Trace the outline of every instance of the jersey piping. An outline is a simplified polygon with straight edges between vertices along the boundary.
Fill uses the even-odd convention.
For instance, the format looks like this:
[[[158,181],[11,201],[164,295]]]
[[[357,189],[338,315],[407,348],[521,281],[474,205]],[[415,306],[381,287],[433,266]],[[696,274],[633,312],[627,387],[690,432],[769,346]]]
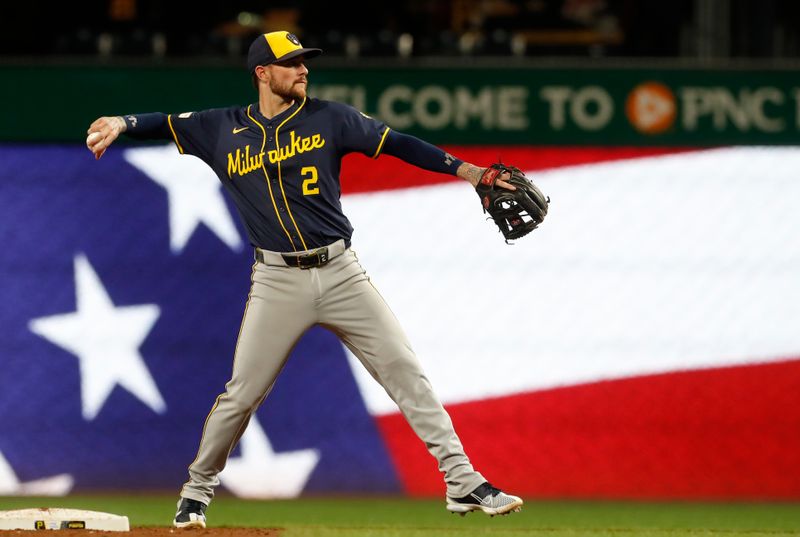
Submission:
[[[279,223],[289,239],[294,251],[298,251],[290,234],[287,230],[280,216],[272,190],[268,174],[263,159],[262,160],[262,170],[264,173],[272,204]],[[262,124],[257,121],[250,113],[250,109],[252,105],[248,105],[247,112],[248,117],[257,125],[261,128],[263,139],[262,140],[261,153],[263,154],[266,142],[266,132]],[[288,210],[288,203],[287,208]]]
[[[288,213],[291,219],[303,245],[304,250],[308,249],[303,236],[293,216],[283,188],[282,181],[279,138],[279,132],[280,128],[294,117],[302,108],[306,102],[306,98],[304,98],[302,102],[295,111],[276,127],[275,134],[275,141],[278,158],[277,160],[278,176],[279,184]]]
[[[380,142],[372,158],[375,159],[379,156],[388,134],[390,130],[391,129],[387,126],[384,133],[381,138]]]
[[[184,154],[184,151],[179,141],[173,126],[171,119],[171,115],[172,114],[168,115],[168,124],[171,132],[175,141],[177,147],[180,153],[180,154]]]

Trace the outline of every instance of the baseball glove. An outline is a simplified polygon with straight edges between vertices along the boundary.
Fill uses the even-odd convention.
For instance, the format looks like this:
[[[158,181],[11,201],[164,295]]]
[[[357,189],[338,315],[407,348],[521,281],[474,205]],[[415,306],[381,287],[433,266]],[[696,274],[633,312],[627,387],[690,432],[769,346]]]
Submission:
[[[495,163],[485,170],[476,186],[476,190],[481,199],[484,211],[490,215],[507,241],[520,238],[534,230],[544,219],[547,214],[550,200],[516,167]],[[509,177],[505,181],[515,186],[517,190],[511,190],[495,185],[503,172],[509,172]]]

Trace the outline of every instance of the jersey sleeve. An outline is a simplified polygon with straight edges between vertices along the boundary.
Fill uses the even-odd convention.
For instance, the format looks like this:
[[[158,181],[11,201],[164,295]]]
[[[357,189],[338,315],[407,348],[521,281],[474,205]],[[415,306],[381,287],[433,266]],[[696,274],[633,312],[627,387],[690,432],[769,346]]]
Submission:
[[[383,122],[376,120],[348,105],[340,104],[337,108],[335,114],[341,129],[340,134],[341,140],[340,147],[343,153],[359,152],[376,159],[380,154],[390,129]]]
[[[408,163],[423,169],[447,174],[456,175],[459,168],[463,161],[435,146],[413,136],[401,133],[397,131],[391,131],[386,138],[382,152],[396,157]]]
[[[168,127],[174,141],[180,153],[194,155],[206,161],[212,160],[218,137],[223,114],[221,110],[207,110],[196,112],[188,112],[177,114],[168,114],[167,119]]]

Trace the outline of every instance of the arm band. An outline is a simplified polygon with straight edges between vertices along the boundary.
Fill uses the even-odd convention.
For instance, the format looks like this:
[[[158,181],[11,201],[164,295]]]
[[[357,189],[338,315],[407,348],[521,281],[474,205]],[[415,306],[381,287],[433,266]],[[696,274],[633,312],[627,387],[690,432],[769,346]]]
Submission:
[[[124,134],[136,139],[166,139],[173,140],[168,123],[167,115],[159,112],[122,116],[126,124],[127,128]]]
[[[452,156],[435,146],[418,138],[391,130],[387,136],[382,153],[391,155],[420,168],[436,172],[456,175],[459,167],[463,161]]]

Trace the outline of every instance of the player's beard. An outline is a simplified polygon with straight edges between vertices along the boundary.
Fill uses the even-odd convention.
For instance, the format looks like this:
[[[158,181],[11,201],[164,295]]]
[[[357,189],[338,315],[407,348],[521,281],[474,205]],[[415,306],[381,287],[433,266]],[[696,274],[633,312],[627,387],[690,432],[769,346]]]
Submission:
[[[278,83],[273,77],[270,81],[270,90],[275,94],[287,100],[303,100],[306,96],[307,83],[299,83],[295,81],[282,84]]]

